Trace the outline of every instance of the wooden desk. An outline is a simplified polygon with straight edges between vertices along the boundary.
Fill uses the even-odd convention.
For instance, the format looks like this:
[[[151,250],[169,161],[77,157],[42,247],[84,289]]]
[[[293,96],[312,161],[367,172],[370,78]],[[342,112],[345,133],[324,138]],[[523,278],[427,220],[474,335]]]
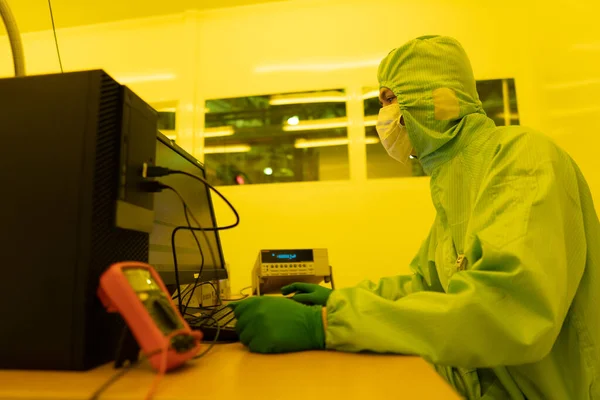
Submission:
[[[231,400],[244,399],[310,400],[325,399],[337,400],[366,399],[459,399],[449,385],[424,361],[417,357],[350,354],[331,352],[309,352],[278,355],[262,355],[249,353],[241,344],[216,345],[206,356],[166,375],[161,382],[154,399],[184,400],[189,399]],[[116,372],[110,364],[85,372],[0,371],[0,400],[33,399],[88,399],[94,391]],[[101,400],[143,399],[155,375],[146,361],[131,370],[100,396]]]

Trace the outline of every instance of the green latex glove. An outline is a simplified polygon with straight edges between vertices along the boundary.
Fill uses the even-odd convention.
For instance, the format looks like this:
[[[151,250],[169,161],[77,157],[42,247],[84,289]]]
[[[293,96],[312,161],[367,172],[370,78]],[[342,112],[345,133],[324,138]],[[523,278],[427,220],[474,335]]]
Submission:
[[[284,296],[292,293],[297,292],[292,298],[293,300],[304,304],[325,306],[332,291],[333,290],[319,285],[307,283],[295,283],[282,287],[281,291]]]
[[[234,311],[237,320],[236,331],[241,342],[248,347],[251,352],[262,353],[282,353],[325,348],[325,337],[322,319],[322,306],[306,306],[286,298],[263,296],[261,297],[252,297],[246,300],[228,304]]]

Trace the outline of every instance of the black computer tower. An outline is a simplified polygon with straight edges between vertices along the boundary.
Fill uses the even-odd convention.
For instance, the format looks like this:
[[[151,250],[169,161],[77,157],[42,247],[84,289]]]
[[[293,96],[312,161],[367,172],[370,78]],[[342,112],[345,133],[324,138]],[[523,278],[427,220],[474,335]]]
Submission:
[[[147,261],[149,241],[146,218],[152,218],[152,195],[137,191],[141,164],[152,161],[155,154],[157,113],[124,86],[120,85],[103,71],[84,71],[72,73],[0,79],[0,307],[0,369],[42,369],[85,370],[114,359],[118,341],[124,325],[119,315],[106,313],[96,295],[99,276],[111,263],[127,260]]]

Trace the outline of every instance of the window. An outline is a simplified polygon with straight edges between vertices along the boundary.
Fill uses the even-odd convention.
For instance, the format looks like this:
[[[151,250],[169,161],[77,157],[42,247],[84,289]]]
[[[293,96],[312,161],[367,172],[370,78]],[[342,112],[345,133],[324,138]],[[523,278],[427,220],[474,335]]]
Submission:
[[[409,177],[424,176],[425,174],[418,160],[411,160],[406,164],[402,164],[389,157],[386,151],[380,143],[374,144],[368,144],[375,141],[377,135],[375,124],[380,107],[377,88],[365,88],[363,91],[365,120],[367,143],[367,177],[371,179],[395,177]],[[519,117],[514,79],[497,79],[477,81],[477,89],[484,109],[489,118],[493,119],[497,126],[519,124]]]
[[[258,184],[305,181],[340,180],[349,179],[347,122],[346,111],[346,95],[344,90],[335,90],[208,100],[206,106],[204,137],[204,159],[209,180],[216,185]]]
[[[176,110],[177,102],[169,102],[165,103],[153,104],[153,107],[157,110],[158,118],[158,130],[171,139],[175,140],[176,136]]]

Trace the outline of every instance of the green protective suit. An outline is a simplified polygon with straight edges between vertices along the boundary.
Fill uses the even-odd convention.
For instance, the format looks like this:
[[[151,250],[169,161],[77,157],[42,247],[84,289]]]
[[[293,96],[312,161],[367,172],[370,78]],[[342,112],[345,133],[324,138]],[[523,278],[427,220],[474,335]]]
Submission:
[[[391,89],[397,97],[411,141],[425,170],[431,177],[431,196],[437,212],[434,224],[411,265],[413,275],[384,278],[377,284],[366,282],[357,287],[333,291],[327,303],[326,348],[353,352],[368,351],[419,355],[434,364],[437,371],[464,396],[471,399],[600,399],[600,227],[588,185],[573,160],[545,136],[520,126],[498,127],[487,117],[479,100],[470,63],[462,47],[452,38],[431,36],[416,39],[393,51],[381,62],[378,75],[380,86]]]

